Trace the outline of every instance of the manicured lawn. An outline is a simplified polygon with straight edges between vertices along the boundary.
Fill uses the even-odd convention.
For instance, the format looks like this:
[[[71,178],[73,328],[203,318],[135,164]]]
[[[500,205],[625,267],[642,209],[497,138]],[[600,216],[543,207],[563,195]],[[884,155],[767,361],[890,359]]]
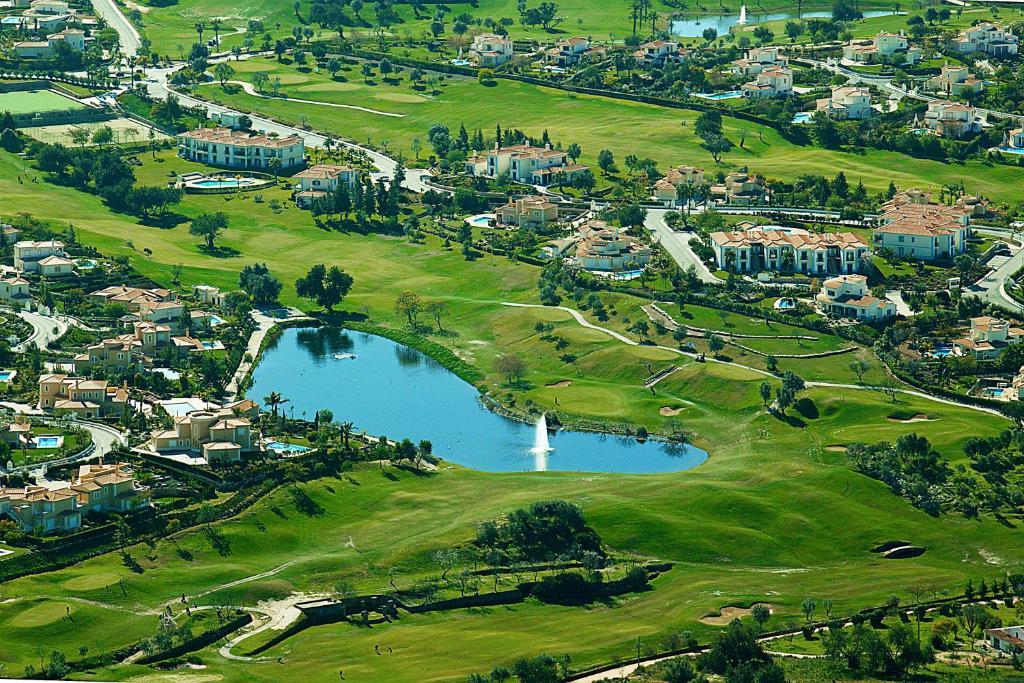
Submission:
[[[359,141],[387,142],[389,149],[412,159],[411,142],[418,137],[429,155],[426,132],[435,123],[444,123],[455,133],[461,125],[490,134],[496,125],[518,128],[537,137],[546,129],[554,142],[566,145],[576,141],[583,149],[582,162],[595,166],[599,150],[609,148],[621,163],[628,153],[653,158],[663,170],[682,163],[696,163],[708,170],[728,171],[745,165],[759,173],[791,180],[805,173],[819,173],[832,177],[841,168],[851,182],[862,181],[871,191],[883,191],[892,179],[900,187],[935,187],[961,178],[969,189],[1008,203],[1024,198],[1024,182],[1006,182],[1024,178],[1024,168],[987,166],[975,161],[958,165],[918,159],[880,150],[837,151],[793,144],[769,127],[726,117],[725,133],[736,142],[745,132],[745,149],[736,147],[716,166],[692,131],[697,112],[670,109],[619,100],[581,95],[509,81],[500,81],[488,88],[467,77],[449,77],[440,83],[437,95],[413,90],[406,72],[397,85],[384,84],[377,76],[367,86],[355,65],[334,81],[327,72],[304,72],[268,58],[237,63],[240,80],[253,71],[265,71],[282,79],[281,92],[292,97],[370,108],[403,116],[397,118],[359,110],[255,97],[242,93],[228,94],[218,85],[201,86],[198,91],[207,98],[296,124],[307,123],[314,128]]]
[[[12,114],[22,114],[36,112],[45,112],[62,110],[81,109],[85,106],[70,98],[49,90],[36,90],[34,91],[20,91],[4,93],[0,93],[0,111],[8,111]]]

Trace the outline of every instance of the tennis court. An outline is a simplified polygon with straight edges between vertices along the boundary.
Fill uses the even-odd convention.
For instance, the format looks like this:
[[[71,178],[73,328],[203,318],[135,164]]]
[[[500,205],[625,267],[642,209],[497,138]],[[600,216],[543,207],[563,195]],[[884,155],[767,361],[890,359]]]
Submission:
[[[76,109],[83,109],[87,106],[75,100],[52,91],[53,90],[41,90],[0,93],[0,111],[8,111],[13,115]]]
[[[149,140],[149,127],[139,122],[125,118],[117,118],[112,120],[72,124],[56,124],[48,126],[39,126],[21,129],[21,132],[41,142],[52,144],[62,144],[68,146],[76,144],[71,134],[75,129],[88,131],[90,136],[97,130],[107,126],[112,130],[113,136],[112,142],[116,144],[145,142]],[[168,136],[159,131],[155,131],[156,140],[165,140]]]

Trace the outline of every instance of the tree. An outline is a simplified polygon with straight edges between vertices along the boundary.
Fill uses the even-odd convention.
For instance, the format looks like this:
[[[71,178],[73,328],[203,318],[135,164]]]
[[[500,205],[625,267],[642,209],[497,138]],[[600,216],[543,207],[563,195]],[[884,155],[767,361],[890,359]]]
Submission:
[[[508,383],[518,383],[526,372],[527,370],[525,362],[520,356],[514,353],[509,352],[499,355],[494,362],[494,367],[495,371],[505,376]]]
[[[536,657],[519,659],[513,664],[512,671],[521,683],[556,683],[561,680],[559,674],[557,661],[549,655],[543,654]]]
[[[607,174],[613,171],[615,167],[614,155],[610,150],[604,149],[599,152],[597,159],[599,168],[606,174]]]
[[[396,315],[400,317],[405,316],[409,325],[414,328],[417,327],[418,317],[421,310],[422,304],[421,300],[417,293],[411,290],[403,290],[398,296],[395,301],[394,308]]]
[[[352,277],[336,266],[332,266],[329,271],[324,264],[317,264],[310,268],[306,275],[295,282],[296,292],[300,297],[312,300],[329,312],[344,299],[352,287],[353,281]]]
[[[0,135],[0,146],[6,151],[13,153],[17,153],[23,148],[24,144],[12,128],[5,128]]]
[[[761,383],[759,389],[760,393],[763,403],[763,405],[767,407],[772,395],[772,389],[770,384],[766,381]]]
[[[869,363],[863,359],[858,359],[851,362],[848,367],[852,371],[857,375],[859,383],[863,384],[864,375],[869,371],[871,367]]]
[[[273,303],[277,301],[283,286],[280,281],[272,275],[265,264],[258,263],[256,264],[248,264],[243,267],[239,277],[240,288],[247,293],[254,303],[259,305]]]
[[[222,212],[217,212],[213,213],[203,213],[192,219],[189,231],[191,235],[203,238],[209,251],[215,250],[215,242],[223,233],[227,229],[229,222],[227,215]]]
[[[719,336],[714,334],[710,334],[707,339],[710,352],[717,357],[724,348],[725,345],[723,339]]]
[[[252,74],[250,78],[251,82],[258,92],[262,93],[270,78],[269,73],[260,71]]]
[[[573,163],[576,163],[581,156],[582,152],[580,145],[574,142],[570,144],[566,150],[567,156],[571,159]]]
[[[235,70],[228,62],[224,61],[225,62],[219,62],[214,68],[214,74],[220,83],[222,88],[225,87],[227,81],[233,78],[235,74]]]
[[[722,135],[714,134],[704,138],[702,146],[711,154],[714,161],[718,164],[721,159],[721,155],[731,150],[734,144]]]
[[[806,621],[808,622],[812,621],[816,608],[817,604],[814,598],[807,597],[800,606],[805,615]]]
[[[442,300],[432,300],[427,303],[425,307],[428,313],[434,320],[439,332],[443,332],[442,321],[443,316],[447,313],[448,309],[447,303]]]
[[[761,604],[757,604],[752,607],[751,614],[754,621],[758,626],[759,630],[763,631],[764,627],[771,617],[771,609],[767,605]]]

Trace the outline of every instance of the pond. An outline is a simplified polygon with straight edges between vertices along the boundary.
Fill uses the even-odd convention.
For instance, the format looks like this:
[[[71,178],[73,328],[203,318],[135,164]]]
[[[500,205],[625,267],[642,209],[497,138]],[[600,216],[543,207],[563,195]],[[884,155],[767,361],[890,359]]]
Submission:
[[[336,421],[352,421],[357,429],[394,439],[430,440],[438,457],[472,468],[490,472],[563,471],[646,473],[678,471],[695,467],[708,458],[700,448],[649,441],[644,444],[632,439],[594,433],[562,431],[549,433],[549,450],[532,452],[537,434],[534,425],[511,420],[489,410],[480,402],[478,391],[425,354],[382,337],[331,328],[294,328],[285,330],[266,350],[255,372],[249,396],[257,401],[276,390],[289,400],[284,409],[310,420],[318,409],[331,409]]]
[[[731,28],[739,23],[740,14],[712,15],[674,20],[671,24],[671,33],[676,36],[683,37],[701,37],[706,29],[714,28],[719,36],[726,34]],[[778,12],[757,14],[748,10],[745,24],[753,24],[792,19],[796,17],[796,13],[786,12]],[[801,13],[801,18],[831,18],[831,11],[808,11]],[[892,10],[872,10],[863,12],[864,19],[893,15]]]

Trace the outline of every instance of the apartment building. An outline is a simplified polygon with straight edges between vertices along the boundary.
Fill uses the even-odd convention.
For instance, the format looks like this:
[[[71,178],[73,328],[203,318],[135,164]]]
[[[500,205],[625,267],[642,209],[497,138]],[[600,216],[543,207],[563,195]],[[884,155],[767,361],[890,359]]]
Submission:
[[[948,260],[966,251],[969,234],[970,212],[963,207],[949,206],[932,203],[930,194],[913,189],[898,194],[884,205],[880,219],[881,225],[873,230],[873,237],[876,249],[888,249],[902,257],[908,256],[926,261]]]
[[[110,416],[120,416],[124,411],[128,398],[127,388],[110,386],[106,380],[93,380],[58,373],[41,375],[38,381],[39,393],[39,408],[43,409],[73,413],[79,417],[89,419]]]
[[[235,130],[223,127],[191,130],[178,136],[179,157],[206,164],[240,169],[269,170],[273,168],[272,160],[278,160],[280,169],[287,170],[299,167],[305,162],[304,139],[296,134],[280,137],[247,131]]]
[[[841,274],[853,274],[861,272],[866,266],[870,252],[870,246],[853,233],[814,233],[793,229],[768,229],[754,228],[747,231],[714,232],[710,237],[716,260],[721,269],[744,273],[755,273],[764,271],[781,272],[796,272],[814,275]]]

